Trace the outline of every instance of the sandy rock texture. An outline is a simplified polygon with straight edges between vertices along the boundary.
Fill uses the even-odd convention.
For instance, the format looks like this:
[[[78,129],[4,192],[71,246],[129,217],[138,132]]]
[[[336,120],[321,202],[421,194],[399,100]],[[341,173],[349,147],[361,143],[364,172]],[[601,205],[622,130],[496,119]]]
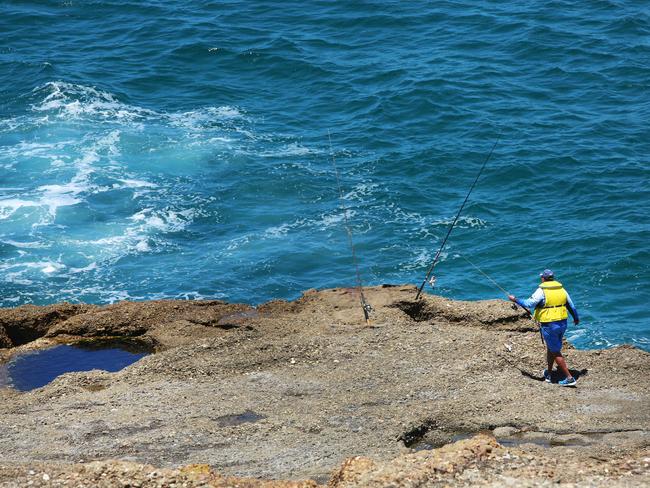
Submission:
[[[650,354],[628,346],[599,351],[565,350],[569,365],[578,379],[578,388],[565,388],[543,382],[544,348],[534,324],[503,301],[461,302],[428,295],[416,302],[414,286],[381,286],[363,290],[375,310],[371,326],[364,324],[356,289],[310,290],[294,302],[274,301],[256,307],[213,301],[173,301],[125,302],[103,307],[65,304],[0,310],[0,358],[6,360],[21,351],[90,338],[125,336],[149,345],[157,351],[118,373],[93,372],[64,374],[46,387],[22,394],[9,388],[0,389],[0,481],[10,486],[17,475],[42,484],[42,468],[65,477],[72,486],[90,478],[131,466],[125,478],[164,472],[177,486],[225,486],[234,479],[296,480],[301,483],[337,486],[518,485],[559,484],[625,486],[650,482]],[[200,480],[180,467],[208,465]]]

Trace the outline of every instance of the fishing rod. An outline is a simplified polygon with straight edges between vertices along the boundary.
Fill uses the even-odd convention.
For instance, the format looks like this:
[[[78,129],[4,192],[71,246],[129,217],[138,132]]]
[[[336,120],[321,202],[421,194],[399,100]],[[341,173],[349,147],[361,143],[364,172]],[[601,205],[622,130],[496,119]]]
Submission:
[[[475,264],[463,255],[459,253],[456,254],[460,257],[473,267],[486,278],[509,298],[510,293],[502,287],[490,276],[481,269]],[[513,302],[513,308],[515,309],[519,306],[525,311],[530,318],[534,318],[531,312],[528,308]]]
[[[483,171],[494,151],[499,141],[501,135],[501,131],[499,131],[497,138],[489,153],[479,171],[459,210],[450,226],[446,235],[434,258],[433,262],[430,267],[423,281],[416,294],[416,301],[420,298],[421,293],[431,274],[452,231],[460,215]]]
[[[510,295],[511,294],[502,287],[492,278],[486,273],[482,270],[476,265],[463,255],[459,253],[457,253],[458,255],[485,277],[509,298]]]
[[[481,269],[475,264],[463,255],[459,253],[457,254],[473,267],[493,284],[500,290],[509,298],[511,294],[502,287],[491,277]],[[519,306],[526,312],[527,316],[537,324],[538,324],[530,310],[526,307],[517,303],[513,302],[512,305],[513,310],[517,310]],[[540,326],[540,336],[543,344],[544,342],[543,335]]]
[[[360,297],[360,301],[362,308],[366,324],[370,326],[370,314],[373,309],[371,305],[366,300],[363,290],[361,278],[350,226],[349,224],[347,207],[345,206],[342,189],[340,181],[340,175],[335,160],[334,154],[332,148],[331,135],[328,129],[328,134],[330,149],[331,160],[335,171],[336,178],[339,196],[339,202],[344,214],[344,223],[348,239],[348,243],[351,251],[352,257],[356,272],[356,279]]]

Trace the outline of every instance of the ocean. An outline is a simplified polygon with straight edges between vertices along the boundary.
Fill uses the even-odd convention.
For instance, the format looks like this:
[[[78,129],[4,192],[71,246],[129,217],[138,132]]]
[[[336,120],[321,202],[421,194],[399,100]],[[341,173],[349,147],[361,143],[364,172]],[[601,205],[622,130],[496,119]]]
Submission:
[[[579,348],[600,348],[629,343],[650,351],[650,324],[644,308],[650,286],[650,124],[650,7],[645,1],[566,1],[315,2],[9,0],[0,7],[0,305],[4,307],[65,301],[105,304],[121,300],[177,299],[216,299],[257,304],[276,298],[295,299],[306,289],[356,286],[356,276],[344,225],[347,212],[363,285],[420,283],[480,167],[500,132],[500,139],[435,268],[437,294],[464,300],[504,298],[503,293],[468,263],[467,258],[511,293],[529,297],[543,268],[552,268],[571,294],[583,320],[568,330],[568,339]],[[343,198],[340,202],[332,158],[340,171]]]

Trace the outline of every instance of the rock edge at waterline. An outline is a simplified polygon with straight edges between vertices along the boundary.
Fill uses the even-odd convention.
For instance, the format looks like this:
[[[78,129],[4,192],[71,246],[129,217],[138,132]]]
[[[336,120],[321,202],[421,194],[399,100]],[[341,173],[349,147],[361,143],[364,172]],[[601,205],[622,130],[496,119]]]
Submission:
[[[124,302],[108,306],[60,304],[43,307],[28,306],[0,310],[0,353],[4,360],[21,351],[89,338],[130,337],[148,344],[158,351],[119,372],[68,373],[45,387],[26,393],[1,389],[0,480],[9,486],[16,475],[34,481],[41,474],[87,478],[119,472],[162,473],[181,483],[196,475],[197,483],[227,484],[226,477],[306,480],[338,486],[409,486],[424,483],[456,484],[565,482],[603,485],[649,482],[650,355],[629,345],[595,352],[566,348],[568,363],[579,377],[577,389],[543,383],[544,349],[533,323],[503,301],[460,302],[429,295],[416,302],[414,286],[381,286],[363,290],[375,310],[371,326],[365,326],[356,289],[310,290],[294,302],[274,301],[256,307],[213,301],[172,301]],[[181,466],[198,465],[199,475]],[[456,461],[442,459],[449,453]]]

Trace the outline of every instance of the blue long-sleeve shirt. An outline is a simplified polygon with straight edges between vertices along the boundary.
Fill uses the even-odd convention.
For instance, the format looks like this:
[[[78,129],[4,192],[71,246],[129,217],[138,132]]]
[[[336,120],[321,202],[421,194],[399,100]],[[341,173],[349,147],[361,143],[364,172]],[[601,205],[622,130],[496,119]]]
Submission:
[[[521,306],[527,308],[532,312],[535,308],[544,306],[546,302],[544,293],[541,287],[538,287],[529,299],[523,300],[516,297],[516,303]],[[568,311],[571,315],[574,322],[580,321],[577,310],[572,301],[567,291],[567,301],[566,306]]]

